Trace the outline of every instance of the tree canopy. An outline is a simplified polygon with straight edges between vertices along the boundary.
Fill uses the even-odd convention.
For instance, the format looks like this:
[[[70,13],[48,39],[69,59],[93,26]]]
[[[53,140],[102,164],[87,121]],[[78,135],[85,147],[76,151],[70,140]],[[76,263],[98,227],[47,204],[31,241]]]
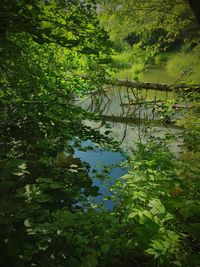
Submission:
[[[0,156],[1,178],[0,215],[1,249],[0,266],[66,266],[66,260],[70,264],[81,245],[80,233],[69,230],[74,220],[83,222],[74,226],[84,232],[84,219],[80,219],[81,214],[73,215],[75,210],[81,210],[81,207],[76,207],[76,203],[84,200],[86,196],[91,195],[95,196],[99,190],[93,185],[88,173],[88,165],[73,157],[74,147],[84,140],[91,138],[98,141],[101,137],[98,133],[82,124],[85,114],[80,108],[74,105],[74,95],[96,88],[99,78],[104,75],[103,63],[109,56],[110,43],[106,32],[100,28],[96,15],[95,6],[92,1],[31,1],[5,0],[0,3],[1,24],[0,28],[1,80],[0,102],[1,110],[0,121],[1,149]],[[83,70],[92,78],[85,81],[78,76]],[[80,259],[85,257],[89,254],[84,250]],[[96,75],[94,84],[92,76],[93,71]],[[72,234],[76,235],[71,242]]]
[[[103,24],[111,34],[111,39],[117,43],[122,42],[125,40],[133,47],[133,50],[142,52],[145,57],[150,57],[158,53],[184,44],[190,47],[193,47],[199,43],[199,29],[200,27],[194,15],[193,10],[187,1],[177,0],[173,1],[169,0],[162,1],[158,0],[150,1],[137,1],[133,0],[129,1],[105,1],[100,2],[101,8],[101,13]]]

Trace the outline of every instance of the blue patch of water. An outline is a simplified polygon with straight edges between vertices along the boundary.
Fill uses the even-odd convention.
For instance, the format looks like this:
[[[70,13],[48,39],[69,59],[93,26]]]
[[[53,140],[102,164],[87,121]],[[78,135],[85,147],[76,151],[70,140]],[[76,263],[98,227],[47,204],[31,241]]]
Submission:
[[[89,174],[93,181],[93,185],[98,186],[99,188],[99,194],[96,198],[91,198],[91,202],[92,201],[98,204],[105,204],[107,209],[112,209],[115,204],[110,200],[103,200],[104,197],[111,196],[112,192],[110,191],[110,187],[122,176],[127,173],[127,169],[120,166],[121,163],[126,160],[125,156],[118,152],[111,151],[97,147],[96,148],[95,143],[89,141],[85,141],[81,143],[81,147],[87,147],[89,146],[94,148],[92,150],[82,151],[76,148],[74,156],[79,158],[83,161],[87,162],[90,166]],[[107,167],[109,169],[107,173],[104,171]]]

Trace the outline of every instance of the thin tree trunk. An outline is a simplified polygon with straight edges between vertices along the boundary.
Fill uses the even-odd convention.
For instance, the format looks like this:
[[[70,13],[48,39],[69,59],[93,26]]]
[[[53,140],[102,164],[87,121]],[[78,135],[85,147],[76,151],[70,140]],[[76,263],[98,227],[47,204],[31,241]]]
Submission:
[[[200,0],[188,0],[190,6],[194,14],[199,25],[200,25]]]

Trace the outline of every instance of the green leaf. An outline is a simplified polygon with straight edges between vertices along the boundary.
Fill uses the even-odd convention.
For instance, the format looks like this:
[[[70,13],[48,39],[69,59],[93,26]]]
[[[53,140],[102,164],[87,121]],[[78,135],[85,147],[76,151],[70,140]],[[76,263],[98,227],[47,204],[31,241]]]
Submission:
[[[151,255],[157,254],[156,253],[156,251],[152,248],[150,248],[144,251]]]
[[[109,251],[110,247],[110,245],[108,244],[103,244],[101,247],[101,252],[102,250],[103,254],[105,254]]]
[[[48,243],[44,243],[40,242],[38,244],[38,248],[41,250],[45,251],[49,246]]]
[[[84,263],[80,266],[85,267],[96,267],[98,263],[95,257],[91,255],[87,255],[84,259]]]
[[[28,228],[32,227],[31,226],[31,224],[30,219],[26,219],[24,222],[24,225]]]
[[[194,224],[189,224],[189,225],[185,227],[186,231],[188,231],[188,233],[192,235],[196,240],[200,241],[200,223],[192,223]]]
[[[159,199],[153,199],[149,202],[148,206],[152,208],[151,210],[150,210],[153,215],[162,214],[166,212],[165,209],[164,205],[163,205]]]
[[[200,217],[200,201],[194,200],[188,200],[184,202],[182,208],[181,207],[180,212],[183,216],[185,220],[189,218],[194,216],[195,217]]]
[[[75,215],[69,211],[67,210],[63,211],[56,212],[58,213],[55,216],[57,223],[62,227],[66,227],[74,224],[75,223],[76,215]]]

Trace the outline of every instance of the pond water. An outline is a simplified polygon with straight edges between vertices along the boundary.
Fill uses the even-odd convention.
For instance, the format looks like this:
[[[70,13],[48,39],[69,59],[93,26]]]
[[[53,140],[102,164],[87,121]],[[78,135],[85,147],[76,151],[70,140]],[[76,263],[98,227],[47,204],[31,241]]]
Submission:
[[[171,76],[168,72],[165,67],[165,65],[151,65],[150,68],[146,68],[146,70],[138,74],[140,82],[147,82],[164,83],[171,84],[180,83],[180,78],[176,78]],[[131,68],[129,69],[125,69],[118,71],[120,72],[116,74],[119,78],[120,79],[126,79],[133,80],[135,76],[135,72],[134,74]]]
[[[105,205],[109,209],[113,208],[114,204],[111,200],[107,200],[103,201],[104,197],[112,195],[110,188],[116,181],[118,179],[122,176],[127,173],[127,169],[120,166],[122,162],[126,160],[126,157],[119,152],[115,152],[111,151],[101,148],[97,148],[94,143],[90,141],[82,142],[82,147],[92,146],[94,150],[83,151],[76,149],[74,156],[77,157],[86,162],[90,165],[90,169],[89,174],[93,181],[93,185],[99,187],[99,196],[94,198],[90,198],[91,202]],[[98,177],[95,176],[98,172]],[[105,171],[106,168],[109,171]]]
[[[144,120],[148,122],[152,119],[155,123],[156,118],[158,121],[158,113],[156,112],[160,107],[163,104],[170,102],[176,101],[176,96],[175,92],[162,91],[156,90],[150,90],[131,88],[112,86],[107,85],[102,90],[94,92],[81,99],[77,99],[77,104],[81,106],[85,110],[104,116],[105,120],[111,117],[117,118],[123,120],[128,118]]]
[[[136,142],[147,142],[148,136],[163,137],[167,134],[172,134],[177,135],[181,132],[180,128],[170,124],[164,124],[157,120],[156,115],[152,113],[152,107],[147,105],[140,104],[131,106],[121,105],[126,101],[131,99],[129,98],[135,99],[135,93],[127,92],[126,88],[107,87],[106,92],[107,93],[91,95],[76,102],[84,109],[98,114],[102,117],[100,121],[85,120],[84,124],[94,129],[98,129],[101,133],[105,133],[108,137],[119,142],[121,148],[125,153],[127,155],[132,155]],[[99,191],[100,195],[96,198],[90,200],[99,204],[104,203],[111,210],[114,204],[108,200],[103,202],[103,197],[112,195],[110,188],[115,182],[118,179],[128,172],[127,168],[124,168],[119,164],[126,160],[126,157],[119,152],[109,151],[105,149],[97,147],[90,140],[82,143],[82,147],[89,146],[94,146],[93,150],[86,151],[76,150],[75,153],[75,157],[78,157],[89,164],[91,168],[89,173],[93,180],[93,184],[99,187]],[[176,156],[180,151],[181,138],[179,142],[175,141],[169,144],[170,148]],[[110,166],[110,170],[106,173],[104,173],[104,169]],[[160,92],[164,95],[159,95],[165,98],[166,96],[166,92]],[[102,177],[100,178],[95,176],[96,172]],[[153,90],[151,94],[156,94]]]
[[[143,73],[141,77],[141,81],[147,82],[164,83],[171,84],[180,83],[180,79],[178,79],[174,77],[171,76],[166,69],[165,66],[151,66],[151,67],[146,69],[144,73]]]

